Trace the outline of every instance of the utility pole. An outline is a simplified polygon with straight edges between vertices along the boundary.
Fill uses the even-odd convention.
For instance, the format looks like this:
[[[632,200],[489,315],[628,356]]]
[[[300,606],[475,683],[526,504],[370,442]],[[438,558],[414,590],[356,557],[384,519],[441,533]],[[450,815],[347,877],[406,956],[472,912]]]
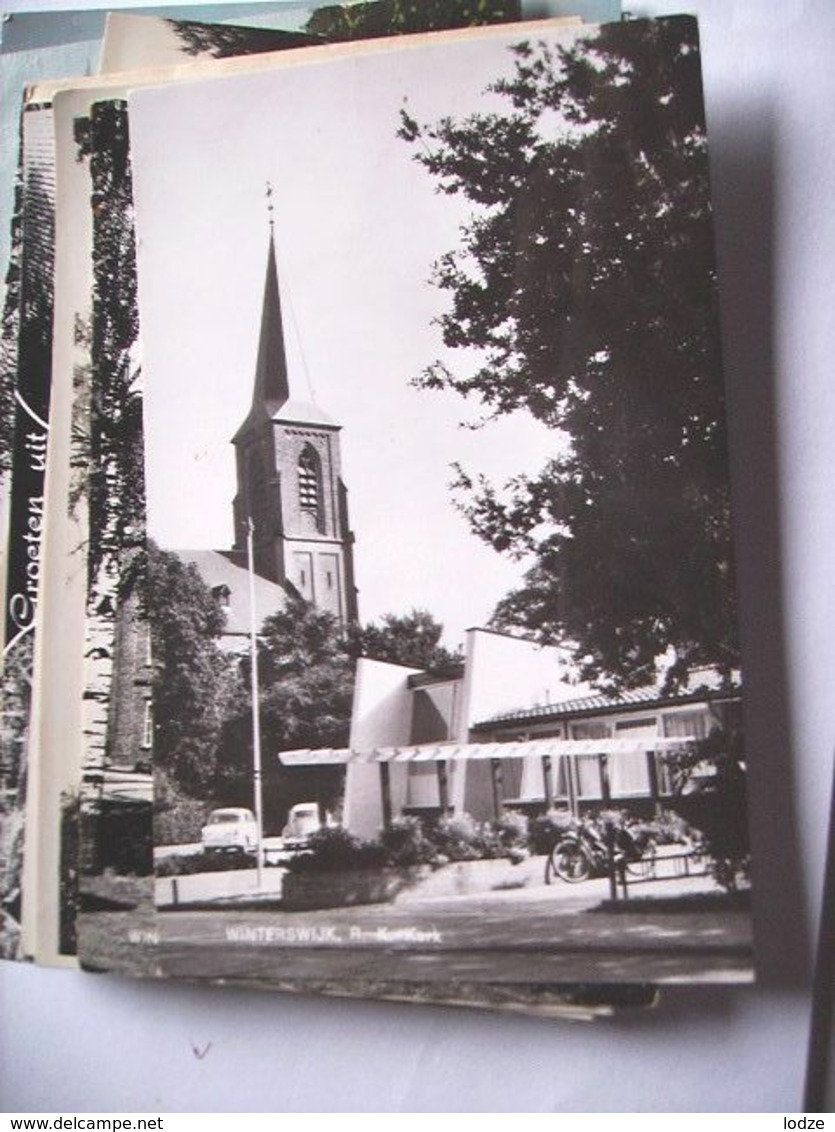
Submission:
[[[250,607],[251,694],[252,704],[254,801],[257,833],[257,887],[260,892],[262,886],[263,850],[263,809],[260,728],[259,693],[257,643],[257,628],[253,555],[253,524],[251,518],[247,519],[247,545]]]

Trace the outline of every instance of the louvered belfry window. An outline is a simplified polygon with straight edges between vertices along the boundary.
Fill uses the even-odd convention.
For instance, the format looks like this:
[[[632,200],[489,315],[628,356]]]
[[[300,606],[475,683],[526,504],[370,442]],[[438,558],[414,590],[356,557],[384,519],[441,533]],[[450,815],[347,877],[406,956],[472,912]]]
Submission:
[[[316,453],[310,446],[306,446],[301,453],[298,464],[299,492],[300,509],[317,517],[319,509],[319,462]]]

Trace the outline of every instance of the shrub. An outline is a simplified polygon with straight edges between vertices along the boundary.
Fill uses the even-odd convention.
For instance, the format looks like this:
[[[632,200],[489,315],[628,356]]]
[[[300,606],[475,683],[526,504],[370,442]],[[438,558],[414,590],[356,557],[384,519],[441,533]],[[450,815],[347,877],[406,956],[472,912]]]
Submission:
[[[437,847],[424,833],[420,820],[416,817],[405,816],[394,820],[389,827],[382,832],[380,840],[389,862],[395,866],[404,867],[434,862],[438,855]]]
[[[517,811],[508,811],[491,824],[493,829],[505,849],[513,849],[527,846],[530,832],[530,822],[526,815]]]
[[[323,828],[310,836],[307,851],[288,863],[291,872],[321,872],[389,866],[402,868],[425,864],[437,867],[447,863],[507,857],[518,862],[527,857],[528,819],[522,814],[509,812],[496,821],[480,823],[467,814],[443,817],[426,829],[417,817],[405,816],[395,819],[376,841],[364,842],[340,827]]]
[[[208,872],[218,872],[242,869],[255,869],[256,863],[254,856],[239,854],[209,854],[202,852],[195,852],[186,855],[170,856],[158,861],[155,867],[155,872],[158,877],[167,877],[184,876]]]
[[[711,860],[713,874],[717,882],[728,891],[734,891],[748,882],[749,852],[746,796],[747,792],[743,736],[738,720],[731,720],[727,728],[716,728],[705,738],[689,745],[682,751],[668,757],[676,789],[676,796],[670,803],[696,833],[701,849]]]
[[[456,816],[441,818],[430,833],[439,853],[452,861],[463,861],[494,858],[505,855],[499,834],[488,823],[480,824],[469,815],[464,814]]]
[[[153,870],[152,808],[150,803],[128,804],[117,802],[104,802],[96,815],[88,815],[86,832],[96,855],[94,873],[109,867],[124,875],[148,876]]]
[[[168,877],[184,875],[188,875],[195,870],[190,866],[196,854],[192,854],[187,857],[167,857],[157,860],[154,867],[154,872],[157,877]]]
[[[602,831],[611,826],[615,831],[619,831],[633,824],[632,816],[625,810],[613,807],[599,810],[595,819]]]
[[[536,818],[530,823],[529,832],[529,843],[531,851],[535,854],[549,854],[557,843],[565,833],[575,828],[576,822],[568,810],[552,810]]]
[[[711,873],[717,883],[728,892],[737,892],[750,884],[750,857],[746,855],[737,855],[735,856],[714,856],[711,863]]]
[[[326,872],[379,867],[387,863],[386,849],[378,842],[365,842],[340,827],[323,827],[310,835],[306,851],[288,863],[288,869],[292,872]]]
[[[640,824],[648,830],[659,845],[680,845],[692,842],[696,836],[688,824],[680,815],[668,810],[661,810],[653,820]]]
[[[676,798],[674,802],[677,811],[695,832],[694,837],[698,837],[701,849],[711,860],[713,874],[717,882],[728,891],[734,891],[748,883],[749,853],[746,796],[746,782],[744,770],[731,759],[717,760],[716,776],[708,783],[699,785],[693,792]]]
[[[475,859],[478,855],[474,846],[477,824],[468,814],[455,817],[442,816],[431,830],[431,837],[438,851],[450,860],[460,860]]]
[[[201,829],[207,819],[212,803],[190,796],[164,770],[158,769],[155,771],[154,790],[154,842],[159,845],[187,844],[199,841]]]

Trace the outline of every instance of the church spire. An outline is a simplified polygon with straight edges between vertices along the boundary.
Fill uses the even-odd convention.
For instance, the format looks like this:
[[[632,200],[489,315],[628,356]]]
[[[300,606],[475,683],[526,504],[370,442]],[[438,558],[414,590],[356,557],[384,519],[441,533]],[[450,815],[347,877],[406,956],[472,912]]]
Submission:
[[[233,443],[237,444],[266,420],[292,421],[299,424],[315,424],[327,427],[337,427],[329,416],[313,401],[293,396],[288,368],[277,267],[272,196],[272,187],[268,182],[267,195],[270,234],[258,351],[252,402],[246,417],[233,438]]]
[[[255,574],[282,586],[346,623],[357,620],[357,605],[353,569],[353,539],[348,520],[346,491],[341,478],[339,426],[311,400],[293,397],[288,371],[277,267],[271,185],[266,187],[270,234],[256,369],[251,408],[232,440],[235,445],[238,489],[233,504],[235,539],[233,551],[242,555],[252,535]],[[303,369],[305,359],[299,343]]]
[[[270,207],[270,239],[263,302],[259,344],[252,407],[256,411],[262,406],[270,417],[289,399],[289,382],[277,269],[271,205]]]

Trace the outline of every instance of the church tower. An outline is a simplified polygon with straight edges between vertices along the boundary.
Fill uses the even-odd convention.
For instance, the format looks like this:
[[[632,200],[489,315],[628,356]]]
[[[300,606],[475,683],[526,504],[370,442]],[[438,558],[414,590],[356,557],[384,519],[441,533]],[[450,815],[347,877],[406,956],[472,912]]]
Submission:
[[[236,552],[245,552],[249,520],[253,526],[254,571],[262,577],[298,592],[303,598],[347,623],[358,620],[353,563],[353,536],[348,523],[347,493],[340,475],[340,426],[314,403],[293,397],[286,355],[274,241],[271,230],[253,396],[249,413],[232,440],[236,450],[238,490],[233,505]]]

